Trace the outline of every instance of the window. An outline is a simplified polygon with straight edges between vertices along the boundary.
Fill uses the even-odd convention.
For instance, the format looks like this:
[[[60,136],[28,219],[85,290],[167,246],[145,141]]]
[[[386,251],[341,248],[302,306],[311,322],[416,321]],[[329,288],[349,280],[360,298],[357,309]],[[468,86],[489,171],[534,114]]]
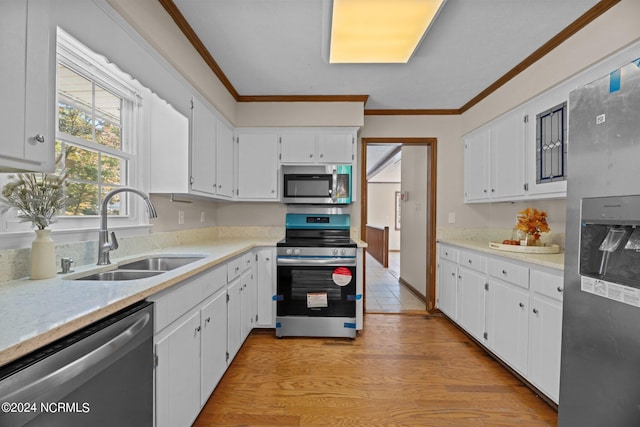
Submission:
[[[566,179],[567,136],[566,127],[566,117],[567,103],[565,102],[554,107],[537,115],[536,120],[536,181],[538,184],[557,181]]]
[[[64,169],[67,174],[67,194],[68,198],[64,216],[78,216],[99,215],[100,204],[107,193],[115,188],[128,185],[129,170],[132,157],[130,139],[131,130],[130,116],[135,104],[133,100],[119,93],[105,81],[94,76],[88,76],[81,67],[60,55],[57,73],[57,112],[56,155],[59,160],[58,171]],[[107,212],[111,215],[127,216],[126,197],[117,195],[110,200]]]

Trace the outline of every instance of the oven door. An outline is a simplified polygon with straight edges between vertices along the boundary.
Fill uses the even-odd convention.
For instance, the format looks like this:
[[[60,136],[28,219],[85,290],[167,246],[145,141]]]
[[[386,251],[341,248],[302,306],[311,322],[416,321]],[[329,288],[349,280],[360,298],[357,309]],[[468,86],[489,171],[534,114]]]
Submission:
[[[277,316],[339,317],[355,317],[356,309],[356,272],[355,259],[343,259],[344,262],[326,259],[312,260],[314,259],[296,260],[288,258],[283,260],[278,260],[277,275]]]

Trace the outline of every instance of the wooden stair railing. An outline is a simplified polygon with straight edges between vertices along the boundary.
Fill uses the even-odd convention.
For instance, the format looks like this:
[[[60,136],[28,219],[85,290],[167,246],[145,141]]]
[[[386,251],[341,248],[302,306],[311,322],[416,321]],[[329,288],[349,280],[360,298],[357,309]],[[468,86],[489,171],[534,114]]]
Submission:
[[[384,268],[388,268],[389,238],[389,226],[381,227],[366,224],[366,232],[365,241],[368,243],[367,252],[373,256]]]

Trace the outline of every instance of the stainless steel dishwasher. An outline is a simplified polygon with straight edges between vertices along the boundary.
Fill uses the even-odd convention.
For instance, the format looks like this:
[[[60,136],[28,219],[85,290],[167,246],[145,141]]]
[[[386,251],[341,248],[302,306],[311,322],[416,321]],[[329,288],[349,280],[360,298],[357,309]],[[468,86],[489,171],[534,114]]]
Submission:
[[[44,348],[0,368],[0,427],[114,426],[151,427],[153,422],[153,303],[141,302],[93,324]]]

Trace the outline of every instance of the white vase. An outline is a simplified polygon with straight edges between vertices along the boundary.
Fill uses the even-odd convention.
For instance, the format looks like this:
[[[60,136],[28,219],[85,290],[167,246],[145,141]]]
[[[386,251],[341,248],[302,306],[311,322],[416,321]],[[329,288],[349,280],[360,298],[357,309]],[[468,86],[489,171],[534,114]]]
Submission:
[[[36,230],[36,239],[32,242],[31,259],[31,279],[35,280],[56,277],[55,251],[54,242],[51,238],[50,233],[51,230],[45,229],[40,230]]]

